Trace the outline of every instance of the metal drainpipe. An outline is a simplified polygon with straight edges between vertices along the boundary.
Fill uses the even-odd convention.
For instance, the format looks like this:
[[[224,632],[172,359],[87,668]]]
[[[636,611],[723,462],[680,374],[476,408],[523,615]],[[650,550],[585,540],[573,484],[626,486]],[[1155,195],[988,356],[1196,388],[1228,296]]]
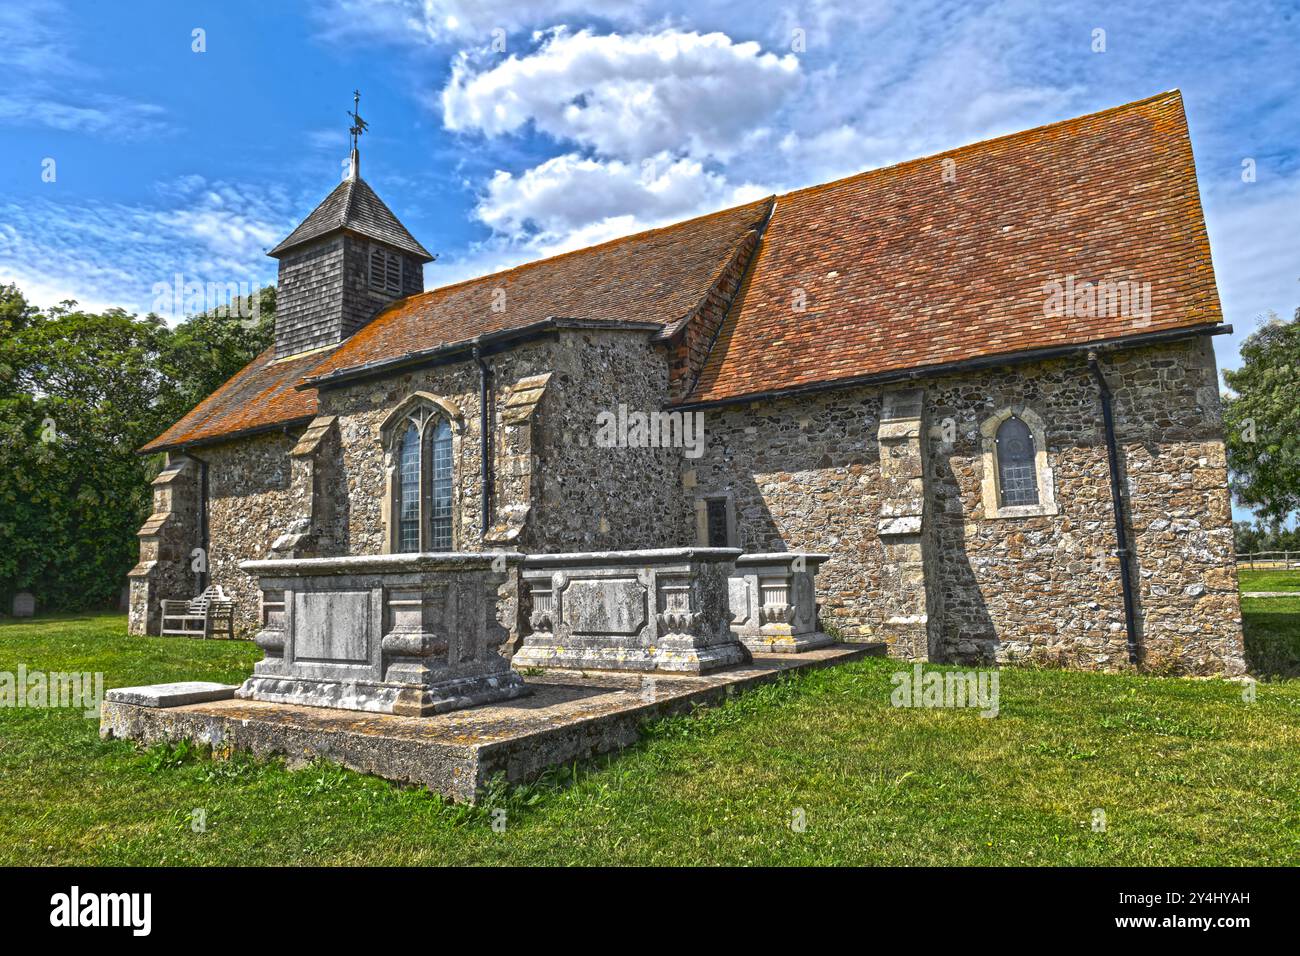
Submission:
[[[480,438],[482,504],[481,523],[482,535],[485,541],[489,529],[492,504],[492,469],[491,440],[489,430],[490,419],[488,401],[489,379],[490,374],[487,364],[482,357],[482,350],[480,346],[474,346],[473,357],[479,369]]]
[[[1139,653],[1132,582],[1132,553],[1128,545],[1125,515],[1120,483],[1118,449],[1115,436],[1110,390],[1100,366],[1098,354],[1094,351],[1089,351],[1087,359],[1089,368],[1097,383],[1100,395],[1109,466],[1110,487],[1116,528],[1117,550],[1120,564],[1129,662],[1136,665],[1139,659]]]
[[[209,540],[208,507],[209,495],[208,472],[208,462],[193,454],[189,449],[182,447],[181,452],[196,462],[199,467],[199,521],[200,543],[203,559],[203,571],[198,573],[198,591],[201,595],[206,588],[208,583]]]

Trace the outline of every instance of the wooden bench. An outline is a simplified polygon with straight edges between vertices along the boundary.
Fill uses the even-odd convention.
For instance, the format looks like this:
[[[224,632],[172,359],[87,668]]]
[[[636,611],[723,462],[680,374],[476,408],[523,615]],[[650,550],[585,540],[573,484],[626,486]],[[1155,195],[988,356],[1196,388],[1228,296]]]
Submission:
[[[228,638],[233,638],[234,600],[225,595],[220,587],[214,585],[205,589],[201,595],[188,600],[165,600],[161,602],[162,611],[161,634],[165,636],[180,636],[210,638],[221,634]]]

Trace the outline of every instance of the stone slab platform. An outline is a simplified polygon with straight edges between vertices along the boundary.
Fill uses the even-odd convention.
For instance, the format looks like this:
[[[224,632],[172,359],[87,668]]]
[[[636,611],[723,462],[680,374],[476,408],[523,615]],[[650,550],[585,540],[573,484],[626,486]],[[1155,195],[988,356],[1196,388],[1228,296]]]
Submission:
[[[473,802],[488,779],[502,770],[512,783],[532,779],[550,766],[620,749],[638,740],[640,724],[725,699],[728,695],[772,680],[789,671],[828,666],[883,652],[883,645],[839,644],[798,654],[755,654],[752,663],[705,675],[679,675],[554,671],[526,678],[531,696],[432,716],[411,717],[228,698],[170,707],[104,700],[99,735],[150,744],[188,739],[211,746],[217,752],[248,751],[259,757],[284,756],[292,767],[320,757],[370,775],[422,786],[456,801]]]
[[[236,690],[235,686],[203,681],[189,681],[136,687],[116,688],[111,691],[114,699],[119,702],[154,708],[167,708],[233,698]]]

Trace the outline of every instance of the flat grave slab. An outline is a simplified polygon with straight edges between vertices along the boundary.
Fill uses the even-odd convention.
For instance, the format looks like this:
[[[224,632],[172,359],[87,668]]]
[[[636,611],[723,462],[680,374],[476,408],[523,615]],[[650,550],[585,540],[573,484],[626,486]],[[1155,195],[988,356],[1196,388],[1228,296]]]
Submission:
[[[244,750],[259,757],[284,756],[292,767],[320,758],[394,781],[419,785],[457,801],[474,802],[487,780],[500,771],[516,784],[536,777],[548,767],[620,749],[637,741],[641,724],[712,703],[790,671],[828,666],[884,652],[883,645],[838,644],[798,654],[753,654],[753,662],[704,675],[549,670],[540,676],[525,675],[530,696],[424,717],[374,713],[232,698],[172,706],[139,703],[141,688],[108,692],[102,710],[100,737],[133,740],[144,745],[186,739],[211,746],[218,754]]]
[[[180,682],[111,689],[105,694],[107,701],[144,707],[165,708],[234,698],[237,686],[203,681]]]

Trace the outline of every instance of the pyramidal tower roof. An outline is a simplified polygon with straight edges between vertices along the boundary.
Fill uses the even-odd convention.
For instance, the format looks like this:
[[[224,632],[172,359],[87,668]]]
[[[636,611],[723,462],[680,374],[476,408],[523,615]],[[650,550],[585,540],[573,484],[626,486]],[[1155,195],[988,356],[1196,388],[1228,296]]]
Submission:
[[[415,256],[423,262],[433,261],[434,257],[416,240],[365,180],[360,177],[357,153],[354,148],[350,173],[316,208],[298,227],[268,253],[270,257],[280,257],[290,250],[305,243],[336,232],[347,231],[382,242]]]

